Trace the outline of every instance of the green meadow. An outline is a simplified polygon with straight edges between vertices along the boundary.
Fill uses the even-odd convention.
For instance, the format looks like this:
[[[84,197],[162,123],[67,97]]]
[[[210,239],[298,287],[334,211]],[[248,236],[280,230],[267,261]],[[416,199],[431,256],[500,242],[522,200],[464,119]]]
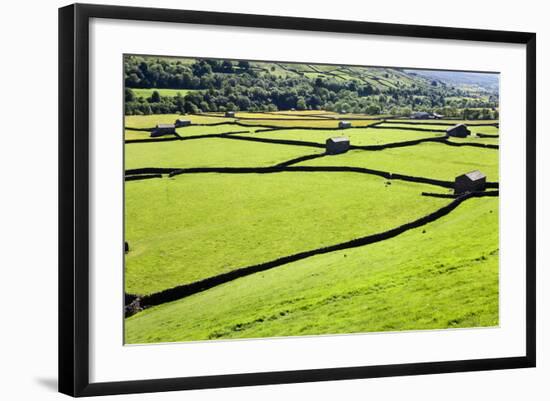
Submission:
[[[132,90],[137,97],[147,98],[151,97],[152,93],[156,90],[160,96],[167,97],[174,97],[178,94],[184,96],[188,94],[196,91],[197,90],[179,89],[155,88],[133,88]]]
[[[268,167],[283,162],[287,160],[314,153],[322,154],[324,149],[311,148],[307,147],[254,142],[248,141],[223,138],[205,138],[182,141],[145,143],[137,143],[126,146],[126,155],[125,159],[126,169],[133,169],[145,167],[180,168],[205,167]]]
[[[182,137],[188,137],[200,135],[217,135],[227,133],[241,132],[244,133],[251,133],[260,128],[258,127],[244,127],[236,125],[226,124],[222,124],[220,125],[214,125],[210,126],[206,125],[193,125],[182,127],[176,129],[177,134]],[[150,131],[140,130],[131,130],[125,129],[125,140],[140,140],[150,138]]]
[[[133,294],[148,294],[172,287],[176,284],[185,284],[241,267],[268,261],[303,251],[322,247],[383,231],[419,218],[448,203],[447,199],[421,197],[421,191],[434,191],[432,186],[398,182],[388,186],[383,178],[356,174],[334,173],[285,172],[273,174],[220,174],[216,173],[180,175],[173,178],[130,182],[126,183],[126,237],[133,249],[126,259],[126,291]]]
[[[153,307],[126,319],[125,334],[127,343],[145,343],[221,339],[344,333],[493,326],[498,325],[498,199],[470,199],[451,214],[421,228],[415,229],[389,240],[366,246],[313,257],[240,279],[180,300]]]
[[[237,136],[273,139],[287,139],[314,142],[324,144],[328,138],[336,136],[344,136],[348,137],[353,145],[363,146],[366,145],[380,145],[397,142],[403,142],[428,138],[434,138],[444,136],[441,134],[436,133],[402,130],[389,130],[362,128],[351,128],[347,129],[326,131],[324,130],[302,130],[298,129],[257,132],[252,135],[247,133],[239,134]]]
[[[235,120],[211,115],[191,115],[169,114],[164,114],[162,115],[139,115],[125,116],[125,127],[135,129],[147,129],[155,127],[158,124],[173,124],[178,119],[190,120],[192,124],[213,124],[233,121]]]
[[[453,181],[456,176],[477,169],[485,173],[488,181],[498,181],[498,150],[469,147],[454,147],[438,143],[422,143],[414,146],[388,149],[380,151],[374,151],[367,154],[361,150],[351,150],[344,154],[334,155],[312,160],[305,161],[297,164],[307,166],[341,166],[360,167],[396,173],[442,180]]]
[[[274,119],[261,119],[241,120],[240,122],[245,125],[255,126],[269,126],[285,128],[338,128],[338,119],[318,118],[314,119],[309,117],[303,118],[297,121],[296,119],[291,117],[293,119],[272,118]],[[355,127],[365,127],[374,123],[379,122],[379,120],[360,120],[352,122]]]
[[[217,168],[213,170],[125,181],[125,238],[131,249],[125,256],[125,293],[143,297],[250,266],[388,231],[426,216],[449,204],[454,199],[421,195],[425,192],[452,195],[452,189],[428,184],[387,179],[375,175],[348,171],[311,171],[265,170],[296,158],[291,167],[357,167],[447,181],[473,169],[483,171],[489,181],[499,182],[498,149],[452,145],[432,142],[374,150],[353,149],[339,155],[326,155],[324,147],[308,146],[311,142],[323,145],[329,137],[347,136],[352,146],[385,145],[421,139],[443,137],[443,133],[406,130],[410,127],[445,129],[427,122],[419,126],[403,124],[401,119],[382,123],[391,129],[368,127],[383,120],[352,120],[353,129],[337,129],[338,121],[347,116],[321,110],[266,112],[238,112],[233,119],[219,113],[125,116],[125,139],[150,139],[150,129],[161,123],[172,123],[178,118],[191,120],[191,126],[176,129],[183,140],[155,141],[125,144],[125,169],[156,168],[170,169]],[[305,335],[498,326],[499,322],[498,196],[467,199],[454,210],[437,220],[388,239],[361,246],[311,256],[226,282],[177,300],[148,307],[125,319],[125,342],[129,344]],[[458,144],[498,144],[500,139],[471,137],[447,139]],[[277,64],[279,74],[322,74],[316,71],[290,71],[291,65]],[[470,127],[472,133],[499,135],[495,126]],[[353,70],[322,70],[323,74],[350,74]],[[263,127],[273,125],[280,129],[263,131]],[[222,170],[242,166],[246,171]],[[275,143],[281,140],[292,140],[293,144]]]

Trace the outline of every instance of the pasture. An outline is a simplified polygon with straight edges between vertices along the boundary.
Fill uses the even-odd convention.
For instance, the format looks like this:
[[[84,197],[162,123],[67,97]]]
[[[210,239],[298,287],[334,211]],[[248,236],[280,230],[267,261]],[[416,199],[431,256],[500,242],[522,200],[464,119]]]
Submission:
[[[402,142],[420,139],[443,137],[441,133],[424,132],[401,130],[388,130],[361,128],[351,128],[339,130],[305,130],[295,129],[257,132],[238,134],[238,136],[271,139],[284,139],[315,142],[320,144],[324,144],[328,138],[335,136],[347,136],[352,144],[357,146],[374,145],[379,145],[397,142]]]
[[[149,98],[155,90],[158,92],[160,96],[165,97],[176,97],[179,93],[182,97],[190,93],[198,91],[197,90],[181,89],[154,88],[147,89],[145,88],[133,88],[132,90],[136,97]]]
[[[317,256],[244,278],[183,299],[147,309],[126,319],[126,343],[145,343],[257,337],[347,333],[493,326],[498,325],[498,199],[474,199],[463,204],[454,213],[424,227],[412,230],[396,238],[367,246]],[[469,241],[456,241],[467,237]]]
[[[499,183],[498,137],[445,138],[441,132],[411,130],[407,120],[389,120],[363,115],[363,120],[352,120],[354,128],[338,129],[338,122],[351,116],[316,110],[262,113],[238,112],[233,119],[222,114],[125,116],[125,140],[134,140],[125,144],[125,167],[128,178],[125,184],[125,239],[131,246],[125,257],[125,293],[143,298],[242,270],[308,253],[259,272],[239,276],[180,298],[152,305],[125,319],[125,342],[130,344],[201,340],[493,326],[498,325],[498,196],[467,198],[448,213],[389,238],[331,251],[319,251],[393,230],[439,212],[453,202],[451,185],[456,176],[479,168],[491,183]],[[172,123],[180,117],[193,123],[164,138],[150,139],[150,129],[161,123]],[[347,135],[353,148],[343,154],[325,155],[324,143],[329,137]],[[470,126],[471,132],[498,136],[497,126]],[[390,172],[439,182],[422,183],[390,178]],[[438,125],[422,120],[421,128],[445,129],[447,125]],[[458,122],[438,120],[438,124],[454,125]]]

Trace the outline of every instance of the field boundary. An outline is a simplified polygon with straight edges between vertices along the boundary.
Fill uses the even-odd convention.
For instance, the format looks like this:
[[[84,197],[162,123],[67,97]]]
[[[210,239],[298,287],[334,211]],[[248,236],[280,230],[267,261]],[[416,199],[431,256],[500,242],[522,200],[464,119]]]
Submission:
[[[237,269],[198,281],[171,288],[155,293],[143,296],[126,294],[125,300],[139,301],[139,308],[146,308],[181,299],[240,278],[314,256],[367,245],[393,238],[409,230],[423,226],[449,214],[466,200],[476,197],[493,197],[498,196],[498,190],[488,192],[470,192],[456,198],[448,204],[429,214],[413,221],[389,230],[340,243],[294,254],[275,259],[271,261]]]
[[[446,126],[451,126],[455,123],[448,123],[437,121],[432,120],[410,121],[394,121],[386,119],[387,120],[383,120],[383,124],[414,125],[423,125]],[[463,122],[467,126],[478,127],[487,126],[498,127],[499,123],[475,123]],[[456,119],[455,121],[468,121],[466,120]],[[450,122],[454,120],[448,119]],[[476,120],[471,120],[474,121]]]
[[[427,184],[447,188],[454,189],[454,181],[448,181],[388,172],[361,167],[341,166],[291,166],[286,163],[296,163],[296,159],[292,159],[282,164],[265,167],[204,167],[182,168],[158,168],[150,167],[126,170],[125,175],[156,174],[167,174],[171,177],[184,174],[216,173],[229,174],[269,174],[285,172],[346,172],[359,173],[373,175],[388,179]],[[486,188],[498,188],[499,182],[486,182]],[[320,157],[326,154],[319,154]],[[307,156],[313,158],[311,154]]]
[[[426,132],[430,132],[445,133],[448,131],[441,129],[430,129],[426,128],[406,127],[393,127],[383,126],[384,122],[379,124],[373,124],[372,126],[368,126],[365,128],[396,130],[415,131]]]
[[[133,181],[149,179],[158,178],[162,178],[162,174],[141,174],[137,175],[133,175],[125,176],[124,180],[127,181]]]

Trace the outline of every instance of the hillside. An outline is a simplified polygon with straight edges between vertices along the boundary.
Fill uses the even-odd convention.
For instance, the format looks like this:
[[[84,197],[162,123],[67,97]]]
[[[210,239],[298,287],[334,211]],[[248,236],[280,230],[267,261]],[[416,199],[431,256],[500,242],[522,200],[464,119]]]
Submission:
[[[177,58],[143,56],[127,56],[125,60],[126,114],[151,114],[211,112],[228,111],[327,110],[331,111],[359,113],[371,115],[388,114],[396,116],[407,116],[416,111],[436,112],[449,117],[459,117],[469,119],[498,119],[498,76],[493,74],[448,72],[381,67],[371,67],[293,63]]]

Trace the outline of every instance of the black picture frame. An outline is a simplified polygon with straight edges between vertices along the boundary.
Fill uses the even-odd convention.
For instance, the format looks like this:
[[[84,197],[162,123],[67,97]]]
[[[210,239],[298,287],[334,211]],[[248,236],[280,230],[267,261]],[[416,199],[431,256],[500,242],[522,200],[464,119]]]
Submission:
[[[244,386],[412,375],[534,367],[536,362],[535,271],[536,217],[535,190],[536,52],[536,33],[454,28],[257,15],[98,5],[74,4],[59,9],[59,391],[72,396],[86,396]],[[89,99],[89,23],[91,18],[149,21],[294,30],[462,40],[522,44],[526,45],[526,148],[527,152],[526,181],[526,300],[525,355],[518,357],[466,360],[441,361],[374,366],[357,366],[340,368],[203,376],[115,382],[90,383],[89,376],[89,224]]]

